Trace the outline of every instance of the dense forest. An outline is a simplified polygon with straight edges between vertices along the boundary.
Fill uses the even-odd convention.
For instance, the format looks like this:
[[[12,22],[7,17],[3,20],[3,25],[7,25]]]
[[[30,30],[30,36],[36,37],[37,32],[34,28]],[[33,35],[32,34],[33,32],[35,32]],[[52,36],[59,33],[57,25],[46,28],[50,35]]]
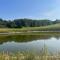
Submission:
[[[60,23],[60,20],[56,20],[54,21],[45,19],[43,20],[37,20],[29,19],[23,18],[25,19],[18,19],[10,20],[6,20],[0,19],[0,28],[16,28],[29,27],[36,27],[43,26],[50,25],[58,23]]]

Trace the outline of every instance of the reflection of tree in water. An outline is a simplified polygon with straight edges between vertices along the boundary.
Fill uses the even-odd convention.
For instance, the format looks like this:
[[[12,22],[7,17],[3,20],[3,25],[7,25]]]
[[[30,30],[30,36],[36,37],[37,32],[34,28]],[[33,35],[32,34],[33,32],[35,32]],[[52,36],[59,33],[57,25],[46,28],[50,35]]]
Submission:
[[[35,40],[36,40],[40,39],[38,40],[43,39],[49,39],[50,37],[51,36],[41,35],[10,35],[8,36],[0,36],[0,44],[2,44],[2,43],[10,41],[11,43],[11,41],[20,42],[27,42]]]
[[[60,36],[59,35],[55,35],[57,36],[53,36],[58,40],[60,39]]]
[[[43,40],[51,38],[53,36],[49,35],[2,35],[4,36],[0,36],[0,44],[2,44],[2,43],[10,41],[11,43],[11,41],[20,42],[27,42],[35,40],[40,40],[45,39]],[[57,37],[58,37],[58,36],[57,35]]]

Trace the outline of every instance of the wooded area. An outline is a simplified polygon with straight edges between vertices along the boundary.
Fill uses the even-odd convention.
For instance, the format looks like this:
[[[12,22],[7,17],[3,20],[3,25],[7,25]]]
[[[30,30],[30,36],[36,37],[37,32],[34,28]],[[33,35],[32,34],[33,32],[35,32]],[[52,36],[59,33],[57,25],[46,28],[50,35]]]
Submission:
[[[10,20],[6,20],[0,19],[0,28],[16,28],[29,27],[34,27],[45,26],[54,24],[59,23],[60,23],[60,20],[56,20],[54,21],[45,19],[43,20],[37,20],[29,19],[23,18],[25,19],[18,19]]]

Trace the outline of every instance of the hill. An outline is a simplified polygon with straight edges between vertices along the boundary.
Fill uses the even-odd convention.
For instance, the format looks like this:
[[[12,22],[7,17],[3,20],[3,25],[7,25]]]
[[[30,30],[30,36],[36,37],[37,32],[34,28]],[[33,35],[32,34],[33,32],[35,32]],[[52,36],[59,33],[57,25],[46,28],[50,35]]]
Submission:
[[[60,31],[60,23],[51,25],[46,26],[36,27],[26,27],[19,30],[21,31]]]

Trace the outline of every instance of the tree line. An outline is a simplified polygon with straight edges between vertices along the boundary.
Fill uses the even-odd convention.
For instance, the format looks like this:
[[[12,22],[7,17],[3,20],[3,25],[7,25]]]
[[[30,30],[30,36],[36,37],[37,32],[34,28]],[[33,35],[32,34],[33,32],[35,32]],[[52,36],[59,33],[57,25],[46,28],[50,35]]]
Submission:
[[[0,19],[0,28],[16,28],[29,27],[36,27],[49,25],[53,24],[60,23],[60,20],[56,20],[54,21],[46,19],[42,20],[37,20],[29,19],[23,18],[25,19],[18,19],[10,20],[6,20]]]

